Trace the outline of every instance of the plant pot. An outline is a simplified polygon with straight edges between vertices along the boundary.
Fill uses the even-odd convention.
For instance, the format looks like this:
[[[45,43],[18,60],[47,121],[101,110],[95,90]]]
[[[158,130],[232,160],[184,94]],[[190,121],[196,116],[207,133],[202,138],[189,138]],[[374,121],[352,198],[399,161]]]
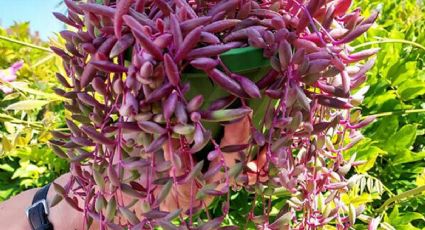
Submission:
[[[256,82],[262,78],[271,68],[269,59],[264,58],[263,53],[263,49],[251,47],[246,47],[242,48],[235,48],[220,55],[220,58],[230,71],[244,76],[249,78],[253,81]],[[190,83],[190,89],[187,94],[189,98],[193,97],[200,94],[203,95],[205,100],[203,109],[205,109],[216,99],[230,95],[229,93],[220,87],[215,85],[204,72],[193,69],[189,69],[183,73],[182,81]],[[261,123],[264,116],[264,112],[270,99],[264,97],[260,99],[250,99],[248,104],[254,110],[253,119],[254,125],[258,128],[262,126],[258,125]],[[205,122],[204,126],[210,130],[215,138],[219,128],[219,124]]]

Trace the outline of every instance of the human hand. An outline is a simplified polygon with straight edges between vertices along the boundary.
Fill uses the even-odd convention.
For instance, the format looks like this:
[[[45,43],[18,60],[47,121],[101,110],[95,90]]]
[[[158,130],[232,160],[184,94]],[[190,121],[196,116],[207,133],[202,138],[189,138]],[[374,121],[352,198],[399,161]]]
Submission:
[[[202,200],[195,199],[196,195],[203,186],[194,178],[180,184],[175,182],[170,192],[164,200],[160,204],[160,210],[171,212],[180,209],[185,213],[192,208],[192,212],[194,213],[201,209],[206,207],[213,201],[214,197],[209,195],[205,196]],[[191,171],[191,167],[197,164],[194,159],[191,159],[191,155],[185,154],[180,152],[180,141],[174,138],[170,143],[166,142],[163,147],[163,160],[172,162],[175,167],[170,170],[169,177],[181,177],[187,175]],[[220,142],[220,147],[232,145],[239,145],[248,144],[251,138],[250,117],[246,116],[238,121],[230,124],[225,125],[223,137]],[[264,168],[266,160],[266,151],[262,148],[257,157],[246,164],[247,170],[246,175],[248,178],[248,184],[252,185],[259,181],[265,181],[267,178]],[[217,158],[209,163],[209,169],[213,168],[222,163],[228,168],[232,167],[241,160],[239,152],[223,153],[223,159]],[[238,184],[233,178],[227,184],[225,174],[219,171],[209,178],[205,183],[217,185],[214,189],[215,191],[226,190],[227,185],[233,186]],[[137,217],[143,215],[140,201],[135,205],[130,209],[135,212]],[[123,193],[122,198],[125,204],[131,203],[134,198]],[[152,193],[157,198],[161,190],[162,186],[158,186]],[[172,156],[177,154],[182,164],[176,164]],[[140,184],[146,184],[147,177],[145,175],[141,177]],[[114,221],[120,221],[118,218]]]
[[[179,185],[175,185],[174,194],[172,193],[167,197],[161,205],[161,210],[168,211],[172,211],[181,208],[186,211],[191,207],[202,207],[202,205],[207,206],[212,202],[213,198],[212,196],[207,196],[202,202],[194,199],[195,195],[199,191],[200,187],[196,186],[196,182],[193,179],[187,183]],[[237,122],[225,125],[224,130],[224,135],[220,143],[220,147],[235,145],[239,145],[248,144],[251,138],[250,123],[250,117],[246,116]],[[267,178],[264,168],[266,161],[266,150],[262,149],[255,160],[253,160],[247,163],[248,173],[247,171],[248,183],[249,185],[255,184],[258,180],[265,181]],[[216,166],[223,160],[226,167],[229,168],[233,167],[240,159],[240,152],[224,153],[224,159],[216,158],[210,162],[209,167],[210,169]],[[206,181],[210,184],[214,183],[218,186],[214,190],[221,190],[226,186],[225,179],[225,173],[219,171]],[[177,141],[172,144],[172,152],[166,143],[164,147],[164,156],[166,160],[171,160],[171,155],[180,147]],[[176,169],[176,176],[180,176],[186,174],[185,170],[190,170],[190,168],[183,168],[179,169]],[[184,165],[190,165],[190,160],[188,156],[180,156],[187,164]],[[236,183],[234,179],[230,180],[230,185],[235,185]],[[194,166],[197,162],[193,162]]]
[[[185,211],[193,207],[201,208],[210,204],[213,200],[213,196],[207,196],[201,201],[195,199],[196,194],[200,188],[195,179],[191,179],[187,183],[181,184],[177,184],[173,190],[160,205],[161,211],[173,211],[180,208]],[[69,229],[80,228],[84,225],[83,213],[75,210],[66,202],[61,202],[56,206],[51,208],[50,218],[55,227],[61,228],[63,223],[67,223],[72,222],[72,224],[67,226]],[[220,147],[231,145],[236,145],[247,144],[250,140],[251,133],[250,130],[249,116],[243,118],[239,121],[225,126],[224,135],[220,143]],[[248,178],[248,184],[253,185],[259,180],[263,181],[267,180],[267,176],[261,176],[265,174],[264,169],[266,158],[266,153],[263,148],[257,158],[247,163],[248,172],[246,174]],[[226,186],[225,179],[225,174],[222,172],[218,172],[208,179],[207,183],[213,183],[217,185],[216,190],[219,190]],[[170,148],[168,144],[164,144],[164,160],[171,160],[171,155],[175,153],[180,146],[178,140],[173,140]],[[240,160],[240,156],[238,152],[228,153],[223,154],[226,167],[231,168]],[[71,174],[68,173],[54,181],[63,187],[70,180]],[[175,172],[177,176],[181,176],[190,171],[190,168],[176,168]],[[133,206],[131,210],[135,212],[137,216],[141,216],[142,212],[140,203]],[[122,204],[129,204],[134,198],[122,193]],[[187,166],[191,165],[189,155],[181,158],[183,165]],[[52,188],[48,195],[48,201],[51,203],[56,193]],[[214,168],[221,160],[217,158],[210,162],[209,168]],[[100,222],[94,221],[89,229],[99,229]],[[83,204],[84,200],[80,197],[76,197],[79,204]],[[91,167],[86,166],[82,169],[91,172]],[[157,196],[160,190],[160,186],[153,192]],[[231,180],[229,185],[236,185],[235,181]],[[118,217],[114,220],[116,223],[122,221]],[[192,162],[194,166],[198,162]],[[28,200],[22,203],[29,203]],[[106,196],[107,200],[111,197]],[[29,199],[33,196],[29,195]]]

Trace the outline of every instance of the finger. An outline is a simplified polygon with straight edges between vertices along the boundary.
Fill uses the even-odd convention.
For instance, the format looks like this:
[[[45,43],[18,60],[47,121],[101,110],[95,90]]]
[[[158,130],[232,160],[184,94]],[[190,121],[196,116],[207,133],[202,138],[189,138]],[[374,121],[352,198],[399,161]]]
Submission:
[[[179,185],[174,185],[173,192],[164,201],[160,206],[161,210],[168,211],[174,210],[180,208],[187,210],[191,207],[199,207],[203,204],[193,198],[199,190],[193,179],[187,183]],[[225,126],[224,129],[224,135],[220,143],[220,146],[247,144],[250,137],[250,117],[246,116],[239,121]],[[173,143],[164,145],[164,156],[165,160],[171,160],[173,155],[179,147],[180,145],[177,140],[173,140]],[[224,160],[227,167],[232,167],[240,157],[238,152],[228,153],[224,154]],[[219,181],[224,178],[224,174],[220,172],[212,177],[208,182],[209,183]],[[206,205],[210,204],[213,200],[213,196],[207,196],[204,200]],[[221,159],[215,159],[210,163],[210,167],[214,167]],[[183,160],[187,161],[187,165],[190,165],[190,159],[187,157],[182,157]],[[226,185],[220,184],[216,187],[217,191],[221,189]],[[232,185],[235,180],[231,180]]]
[[[164,158],[165,161],[167,161],[171,162],[174,168],[176,175],[174,176],[180,176],[185,174],[185,172],[186,168],[183,166],[187,166],[190,165],[190,159],[188,155],[184,155],[180,154],[179,147],[180,149],[180,143],[178,139],[170,139],[172,140],[166,142],[163,146]],[[173,176],[173,170],[170,171],[170,176]]]
[[[170,212],[181,208],[185,211],[192,207],[200,207],[201,202],[195,199],[195,197],[199,189],[196,185],[195,179],[191,179],[183,184],[173,184],[172,190],[169,194],[160,205],[161,210]],[[177,139],[173,139],[169,142],[166,142],[163,147],[164,155],[164,160],[171,161],[176,168],[176,177],[183,176],[190,172],[191,168],[190,169],[191,165],[196,165],[197,162],[190,162],[192,161],[190,156],[179,150],[180,146],[180,141]],[[155,196],[157,196],[161,188],[155,190]],[[173,170],[170,171],[170,176],[173,176]],[[180,166],[182,167],[177,166],[180,165],[175,161],[181,161]],[[178,160],[175,158],[178,157]]]
[[[256,159],[247,163],[247,166],[249,170],[247,173],[248,177],[248,184],[251,185],[255,184],[259,181],[263,182],[267,180],[269,178],[268,177],[264,169],[267,159],[267,149],[263,147]]]
[[[224,131],[224,135],[221,142],[221,146],[229,145],[242,144],[248,143],[248,142],[250,135],[250,116],[244,116],[240,121],[233,123],[225,125]]]
[[[247,144],[249,140],[250,136],[250,116],[246,116],[239,121],[235,123],[229,124],[225,126],[224,136],[221,141],[220,144],[221,147],[231,145],[238,145]],[[240,157],[238,152],[235,152],[231,153],[226,153],[224,156],[226,165],[229,167],[233,166]]]
[[[183,209],[183,211],[189,210],[192,206],[192,208],[201,206],[201,202],[195,199],[197,193],[198,193],[199,189],[196,185],[195,180],[191,178],[187,183],[174,185],[173,186],[172,190],[168,196],[164,200],[160,205],[160,210],[170,212],[179,209]],[[209,200],[208,205],[213,198],[206,198],[206,200]],[[156,192],[158,191],[160,190],[156,190]]]
[[[163,146],[164,155],[164,159],[166,160],[170,160],[171,162],[172,156],[172,155],[180,146],[179,140],[175,139],[170,140],[172,141],[166,141]]]
[[[250,136],[250,116],[246,116],[239,121],[231,124],[226,125],[224,131],[224,135],[220,143],[220,147],[231,145],[236,145],[247,144],[249,140]],[[232,153],[227,153],[223,154],[224,158],[224,162],[225,166],[230,168],[235,165],[235,164],[240,158],[239,152],[234,152]],[[227,185],[224,183],[225,175],[223,172],[218,172],[211,177],[208,181],[210,183],[214,182],[218,182],[219,184],[216,189],[220,190]],[[209,167],[210,169],[220,164],[222,159],[218,157],[211,162]],[[229,184],[235,184],[235,180],[231,179]]]

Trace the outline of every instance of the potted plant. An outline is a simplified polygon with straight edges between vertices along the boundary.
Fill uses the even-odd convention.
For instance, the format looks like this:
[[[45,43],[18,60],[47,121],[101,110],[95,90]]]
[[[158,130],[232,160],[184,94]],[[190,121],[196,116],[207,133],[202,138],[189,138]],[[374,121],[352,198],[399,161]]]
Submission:
[[[366,80],[365,74],[373,65],[373,59],[361,65],[356,63],[375,54],[377,49],[356,52],[347,44],[368,30],[377,17],[376,12],[367,18],[361,17],[359,8],[349,13],[350,0],[270,1],[230,0],[217,1],[149,0],[91,1],[87,3],[65,0],[69,15],[55,14],[57,18],[75,29],[60,32],[67,41],[64,49],[52,47],[53,51],[62,57],[67,76],[56,75],[65,88],[56,90],[58,94],[69,99],[65,106],[71,115],[67,122],[70,132],[55,132],[52,147],[59,156],[70,160],[73,178],[66,187],[53,185],[58,192],[54,204],[62,199],[84,213],[89,224],[93,219],[101,223],[102,228],[122,229],[126,227],[137,229],[160,227],[167,229],[187,228],[218,229],[231,206],[229,195],[233,187],[243,188],[255,197],[262,196],[270,204],[273,194],[284,190],[289,196],[286,205],[279,213],[271,215],[268,208],[260,215],[251,210],[247,221],[262,229],[314,228],[331,224],[341,228],[352,226],[363,208],[343,203],[340,194],[350,190],[345,176],[352,167],[358,164],[353,157],[345,160],[342,153],[360,139],[361,135],[357,129],[368,124],[372,119],[361,121],[350,113],[350,109],[359,103],[359,98],[351,96],[351,92]],[[224,124],[233,124],[244,119],[248,121],[250,133],[248,142],[224,146],[219,144],[219,129]],[[225,197],[222,217],[201,218],[202,209],[207,212],[211,196]],[[190,187],[190,206],[178,205],[180,186]],[[225,163],[226,154],[238,155],[237,160],[231,164]],[[85,204],[78,204],[73,196],[83,197]],[[166,208],[171,199],[177,204],[174,209]],[[217,181],[210,180],[216,174],[222,175]],[[122,193],[131,198],[122,200]],[[212,167],[210,161],[220,162]],[[194,216],[203,220],[194,222]]]

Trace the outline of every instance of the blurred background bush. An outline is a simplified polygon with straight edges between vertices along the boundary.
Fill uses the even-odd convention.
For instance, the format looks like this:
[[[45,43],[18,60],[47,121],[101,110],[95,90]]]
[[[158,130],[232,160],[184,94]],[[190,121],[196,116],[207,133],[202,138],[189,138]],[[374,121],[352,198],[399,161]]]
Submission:
[[[57,84],[54,72],[60,71],[61,61],[48,51],[49,41],[43,41],[39,38],[30,34],[30,23],[18,23],[6,29],[0,28],[0,70],[0,83],[5,92],[0,92],[0,136],[1,140],[0,161],[0,200],[3,200],[25,189],[42,186],[67,171],[67,162],[56,157],[46,143],[51,137],[49,131],[63,126],[64,112],[60,97],[55,95],[53,91]],[[6,81],[11,74],[9,67],[18,62],[24,64],[17,72],[16,80]]]

